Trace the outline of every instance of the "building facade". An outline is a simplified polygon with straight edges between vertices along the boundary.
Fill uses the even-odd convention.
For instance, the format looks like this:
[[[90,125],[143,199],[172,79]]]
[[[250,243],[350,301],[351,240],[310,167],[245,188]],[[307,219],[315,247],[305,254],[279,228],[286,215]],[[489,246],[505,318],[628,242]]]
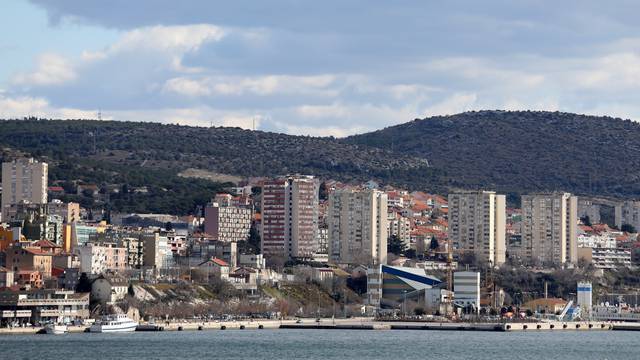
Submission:
[[[318,203],[319,181],[311,176],[301,176],[297,175],[267,181],[263,184],[261,202],[262,209],[261,232],[262,237],[261,242],[262,253],[267,257],[282,257],[286,259],[295,258],[309,258],[318,251]]]
[[[244,241],[248,239],[252,220],[252,209],[248,207],[232,206],[230,202],[220,202],[214,201],[205,207],[204,231],[216,240],[227,242],[233,242]]]
[[[615,207],[615,224],[620,230],[622,227],[622,225],[629,225],[633,226],[636,230],[640,228],[640,201],[625,201]]]
[[[126,248],[116,246],[116,244],[110,243],[103,243],[99,244],[89,243],[85,245],[77,247],[75,251],[79,258],[80,262],[80,272],[84,272],[88,274],[103,274],[108,271],[119,272],[126,270],[128,258]]]
[[[22,158],[9,162],[2,163],[2,181],[3,187],[1,205],[1,209],[4,218],[5,208],[12,204],[16,204],[22,201],[37,204],[47,204],[48,172],[48,165],[31,158],[27,159]]]
[[[448,195],[449,223],[448,235],[454,248],[461,253],[473,253],[477,259],[498,266],[505,262],[506,244],[505,240],[506,218],[506,207],[505,196],[489,191],[454,192]]]
[[[540,193],[542,194],[523,195],[521,203],[522,209],[522,244],[520,249],[512,253],[526,262],[534,264],[553,264],[578,263],[577,226],[577,198],[568,193]]]
[[[342,263],[354,263],[368,265],[386,265],[387,261],[388,218],[387,211],[388,207],[387,194],[378,190],[364,189],[342,189],[332,192],[329,196],[328,222],[329,230],[328,249],[330,261]]]

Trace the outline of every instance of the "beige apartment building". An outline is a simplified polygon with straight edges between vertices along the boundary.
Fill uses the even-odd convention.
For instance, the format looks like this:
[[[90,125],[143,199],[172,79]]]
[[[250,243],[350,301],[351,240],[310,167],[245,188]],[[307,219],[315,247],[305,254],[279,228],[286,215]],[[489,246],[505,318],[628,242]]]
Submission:
[[[505,262],[506,252],[505,234],[506,222],[506,204],[505,195],[500,195],[490,191],[467,191],[451,193],[448,197],[449,217],[448,237],[459,256],[469,253],[474,254],[478,260],[484,261],[498,267]]]
[[[312,176],[294,175],[267,181],[263,184],[261,203],[262,208],[261,235],[261,249],[266,258],[282,257],[286,259],[295,258],[307,258],[313,256],[318,251],[318,220],[319,208],[318,201],[319,181]]]
[[[235,242],[247,240],[249,236],[253,214],[251,207],[247,206],[233,206],[231,200],[231,196],[227,194],[222,195],[217,195],[214,200],[205,207],[204,231],[214,239],[225,242]]]
[[[47,204],[47,198],[48,172],[48,167],[47,163],[38,162],[32,158],[23,158],[8,162],[2,163],[2,185],[3,189],[0,209],[3,215],[2,219],[4,219],[6,210],[11,204],[16,204],[22,201],[37,204]]]
[[[117,246],[115,243],[87,243],[86,245],[76,247],[74,250],[78,256],[80,261],[80,272],[85,272],[88,274],[103,274],[108,271],[121,272],[127,269],[128,263],[128,256],[126,248]]]
[[[520,248],[509,252],[524,261],[534,264],[552,264],[577,263],[578,259],[577,232],[577,210],[578,198],[568,193],[553,192],[527,195],[523,195],[521,203],[522,209],[522,243]]]
[[[388,212],[388,201],[386,193],[377,190],[348,188],[334,191],[329,195],[328,220],[328,247],[329,259],[334,262],[373,265],[387,264]]]

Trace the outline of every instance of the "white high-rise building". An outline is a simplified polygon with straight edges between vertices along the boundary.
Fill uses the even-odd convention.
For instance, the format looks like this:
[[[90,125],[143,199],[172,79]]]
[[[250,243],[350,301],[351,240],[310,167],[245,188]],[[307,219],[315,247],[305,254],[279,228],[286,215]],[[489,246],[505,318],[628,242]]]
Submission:
[[[499,195],[491,191],[468,191],[466,192],[458,192],[449,194],[448,200],[449,216],[449,225],[448,234],[454,248],[458,250],[460,255],[467,253],[473,253],[478,260],[485,261],[495,266],[505,263],[505,250],[506,210],[505,195]]]
[[[519,251],[513,254],[525,261],[536,264],[552,264],[577,263],[578,259],[577,232],[577,198],[569,193],[542,193],[540,194],[523,195],[521,203],[522,209],[522,245]]]
[[[22,201],[38,204],[47,204],[48,168],[47,163],[39,162],[31,158],[22,158],[9,162],[2,163],[2,185],[3,189],[2,193],[1,210],[3,214],[3,219],[7,208],[12,204],[16,204]]]
[[[334,262],[372,265],[387,264],[388,213],[387,194],[378,190],[366,189],[341,189],[329,194],[329,207],[327,220],[329,228],[329,259]]]
[[[318,250],[319,181],[313,177],[296,175],[267,181],[263,184],[261,204],[261,229],[261,250],[267,259],[280,256],[286,259],[295,258],[307,258],[313,256]]]

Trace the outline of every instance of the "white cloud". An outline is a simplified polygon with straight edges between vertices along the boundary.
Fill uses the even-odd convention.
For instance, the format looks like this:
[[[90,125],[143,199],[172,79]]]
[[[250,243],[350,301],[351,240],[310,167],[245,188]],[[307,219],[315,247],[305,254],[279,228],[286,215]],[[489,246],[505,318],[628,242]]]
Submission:
[[[303,76],[277,75],[265,75],[267,76],[249,77],[217,76],[207,76],[198,78],[180,77],[170,79],[165,82],[163,90],[167,92],[190,96],[232,95],[237,96],[248,94],[264,96],[278,94],[310,94],[330,96],[334,96],[338,93],[328,87],[335,81],[335,76],[331,75]]]
[[[198,50],[204,44],[208,42],[221,40],[227,32],[220,27],[208,24],[197,24],[195,25],[157,26],[138,28],[124,33],[118,41],[103,51],[95,52],[84,52],[82,57],[86,60],[98,60],[119,53],[127,52],[152,51],[171,53],[184,53]]]
[[[245,112],[241,111],[231,111],[212,108],[208,106],[197,106],[189,108],[171,108],[131,110],[117,110],[105,112],[107,119],[139,121],[158,122],[170,124],[177,124],[193,126],[218,126],[239,127],[245,129],[253,129],[254,123],[257,129],[265,117],[258,113]]]
[[[426,116],[443,115],[450,115],[474,109],[476,107],[478,98],[477,94],[473,93],[456,93],[440,102],[427,107],[424,111]]]
[[[30,116],[67,119],[90,118],[95,118],[96,111],[92,110],[85,110],[63,107],[58,108],[52,107],[46,99],[39,97],[31,97],[27,96],[17,97],[8,97],[0,94],[0,118],[21,118]]]
[[[581,69],[572,74],[577,85],[587,88],[633,88],[637,89],[640,88],[640,56],[632,53],[614,53],[598,58],[584,61]]]
[[[37,65],[35,71],[31,73],[24,73],[14,76],[12,83],[22,86],[45,86],[62,84],[76,79],[76,74],[70,61],[64,57],[53,53],[44,53],[39,56],[37,60]]]

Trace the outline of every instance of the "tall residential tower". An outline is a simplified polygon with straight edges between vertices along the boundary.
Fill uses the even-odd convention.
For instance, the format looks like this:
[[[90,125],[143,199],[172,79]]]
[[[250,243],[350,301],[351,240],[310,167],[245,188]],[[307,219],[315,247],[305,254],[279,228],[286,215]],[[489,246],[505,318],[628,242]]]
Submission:
[[[2,164],[2,190],[1,210],[4,215],[11,204],[16,204],[23,201],[35,204],[47,204],[48,168],[47,163],[39,162],[31,158],[23,158],[8,162]]]
[[[577,198],[568,193],[541,193],[539,194],[523,195],[521,203],[522,209],[522,242],[521,249],[515,255],[528,262],[541,265],[550,264],[577,263],[578,259],[577,252]]]
[[[378,190],[364,189],[347,189],[335,190],[329,197],[328,221],[329,231],[329,259],[334,262],[370,265],[386,265],[387,261],[388,216],[387,211],[387,194]]]
[[[262,218],[261,225],[262,229],[261,250],[267,259],[280,256],[285,259],[310,257],[316,253],[318,246],[318,204],[319,184],[318,180],[311,176],[294,175],[267,181],[262,186],[261,213]]]
[[[490,191],[468,191],[466,192],[458,192],[449,194],[448,200],[449,214],[449,227],[448,234],[454,248],[458,250],[460,255],[471,253],[475,255],[476,259],[490,263],[495,266],[505,263],[505,245],[506,212],[505,195],[500,195]]]

